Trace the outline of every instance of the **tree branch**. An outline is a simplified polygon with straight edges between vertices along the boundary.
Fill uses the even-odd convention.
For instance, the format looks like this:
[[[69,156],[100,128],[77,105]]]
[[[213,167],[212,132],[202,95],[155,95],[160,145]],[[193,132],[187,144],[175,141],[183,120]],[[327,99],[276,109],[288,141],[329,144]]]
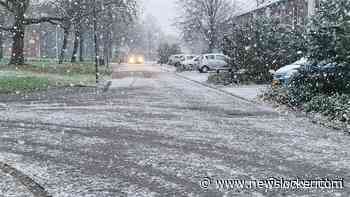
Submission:
[[[1,25],[0,26],[0,31],[14,31],[14,28],[10,27],[5,27]]]
[[[41,18],[28,18],[24,19],[24,23],[25,25],[38,24],[47,22],[52,24],[57,25],[59,21],[60,22],[61,22],[65,20],[65,18],[53,17],[43,17]]]
[[[8,1],[4,1],[0,0],[0,5],[7,9],[8,11],[13,12],[13,10],[10,6]]]

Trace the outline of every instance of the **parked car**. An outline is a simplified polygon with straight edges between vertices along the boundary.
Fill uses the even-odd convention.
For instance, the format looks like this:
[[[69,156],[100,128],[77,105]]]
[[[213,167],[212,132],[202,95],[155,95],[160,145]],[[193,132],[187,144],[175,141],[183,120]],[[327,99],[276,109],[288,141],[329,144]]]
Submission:
[[[200,56],[198,55],[185,55],[181,60],[180,64],[185,68],[189,69],[196,68],[199,61]]]
[[[288,85],[294,75],[296,75],[301,67],[308,64],[308,62],[307,58],[302,58],[302,59],[293,63],[289,65],[287,65],[279,69],[273,73],[273,80],[272,84],[273,86],[284,85]]]
[[[204,54],[199,58],[198,69],[201,73],[205,73],[213,70],[216,71],[225,70],[229,70],[231,69],[229,63],[230,58],[228,56],[221,54]]]
[[[171,65],[175,66],[175,65],[180,63],[182,58],[186,55],[183,54],[175,54],[177,55],[172,55],[169,57],[169,61],[168,64]]]
[[[283,67],[273,73],[273,80],[272,85],[275,86],[281,85],[285,86],[289,84],[292,80],[294,76],[297,76],[300,72],[301,68],[311,73],[320,74],[326,74],[330,76],[332,75],[336,75],[338,70],[337,71],[338,68],[336,63],[321,63],[316,65],[312,65],[308,60],[307,58],[302,58],[302,59],[289,65]]]
[[[313,72],[314,71],[321,73],[327,73],[329,75],[336,75],[338,70],[337,71],[338,65],[335,63],[327,63],[325,64],[320,64],[313,68]]]

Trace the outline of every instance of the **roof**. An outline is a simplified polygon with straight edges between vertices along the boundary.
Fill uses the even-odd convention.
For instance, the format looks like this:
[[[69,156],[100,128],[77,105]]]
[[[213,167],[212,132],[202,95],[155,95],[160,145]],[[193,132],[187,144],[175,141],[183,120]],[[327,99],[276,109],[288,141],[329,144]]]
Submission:
[[[265,8],[273,4],[284,1],[286,0],[267,0],[267,1],[263,3],[258,6],[249,7],[246,9],[241,10],[243,11],[237,12],[236,17],[239,16],[241,16],[247,14],[251,12]]]

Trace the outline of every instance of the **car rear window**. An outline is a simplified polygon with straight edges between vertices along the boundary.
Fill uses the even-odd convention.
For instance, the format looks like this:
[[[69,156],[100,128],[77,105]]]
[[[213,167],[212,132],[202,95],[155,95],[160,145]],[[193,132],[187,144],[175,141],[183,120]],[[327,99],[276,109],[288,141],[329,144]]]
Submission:
[[[221,60],[225,61],[226,59],[226,57],[221,55],[217,55],[216,58],[217,60]]]
[[[215,55],[209,55],[205,57],[210,60],[214,60],[215,59]]]

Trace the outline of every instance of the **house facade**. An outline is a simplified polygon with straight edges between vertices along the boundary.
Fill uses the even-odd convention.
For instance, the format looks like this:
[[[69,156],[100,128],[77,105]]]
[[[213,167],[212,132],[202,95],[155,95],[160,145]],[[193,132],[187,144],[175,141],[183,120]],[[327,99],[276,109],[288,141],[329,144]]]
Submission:
[[[307,24],[308,18],[315,14],[317,8],[320,0],[265,0],[260,2],[258,6],[253,9],[242,12],[236,15],[235,19],[237,24],[244,24],[249,23],[253,19],[260,16],[264,16],[273,17],[279,19],[282,23],[292,25],[298,25]]]

